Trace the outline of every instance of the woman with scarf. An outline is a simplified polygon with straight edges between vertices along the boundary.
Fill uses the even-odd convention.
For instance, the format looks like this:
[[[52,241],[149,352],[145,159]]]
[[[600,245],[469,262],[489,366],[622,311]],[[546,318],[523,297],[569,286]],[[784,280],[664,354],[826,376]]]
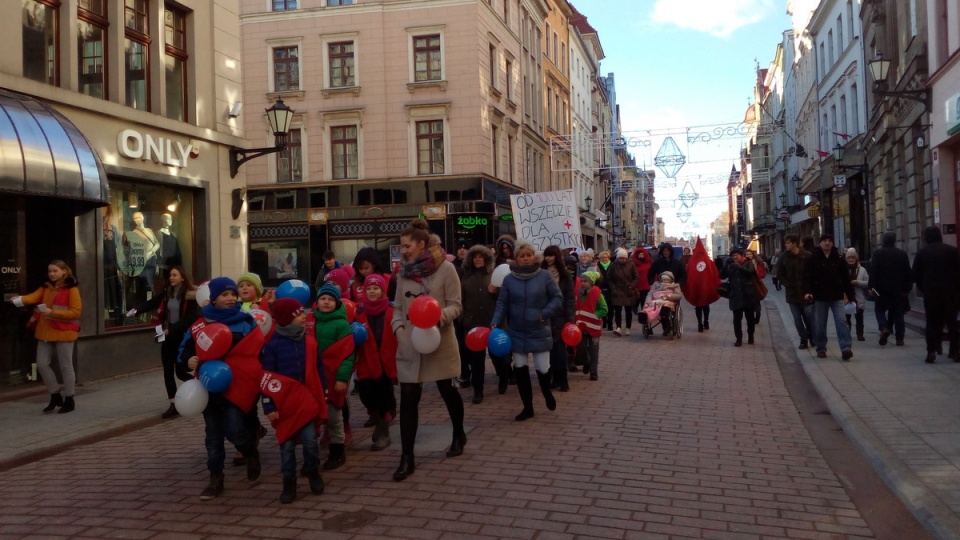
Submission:
[[[164,383],[170,406],[161,416],[164,420],[179,415],[173,401],[177,390],[176,377],[185,382],[192,377],[177,360],[180,345],[186,333],[199,315],[199,309],[196,300],[196,289],[183,267],[175,265],[169,269],[168,286],[157,292],[151,300],[128,311],[127,316],[132,317],[140,313],[157,310],[149,324],[163,326],[163,340],[161,344],[161,355]]]
[[[488,327],[495,308],[498,289],[490,284],[493,267],[493,258],[488,249],[481,245],[470,247],[464,258],[462,265],[461,294],[463,311],[459,320],[464,334],[478,327]],[[486,350],[472,351],[461,341],[462,346],[460,350],[463,360],[467,363],[469,376],[474,390],[473,404],[482,403],[484,395],[484,385]],[[499,379],[498,389],[500,394],[505,393],[508,385],[509,359],[505,362],[492,355],[493,364]]]
[[[548,272],[552,280],[559,288],[563,297],[563,309],[551,317],[551,329],[553,344],[550,353],[550,368],[552,379],[551,388],[558,389],[562,392],[569,392],[569,387],[567,373],[569,369],[569,364],[567,348],[561,337],[564,325],[568,323],[575,324],[575,315],[576,297],[574,287],[574,280],[565,266],[560,248],[554,244],[545,249],[541,267]]]
[[[402,261],[398,273],[395,303],[391,326],[397,340],[397,375],[400,386],[400,409],[401,457],[399,466],[393,474],[394,481],[402,481],[414,472],[414,447],[418,425],[418,408],[422,393],[423,383],[434,381],[449,413],[453,427],[453,440],[446,455],[451,458],[461,455],[467,440],[463,425],[464,413],[463,400],[451,380],[460,374],[460,358],[453,322],[462,312],[460,283],[456,270],[448,261],[437,237],[430,234],[427,221],[415,218],[400,234],[400,249]],[[430,296],[441,305],[439,328],[441,336],[440,345],[432,353],[418,353],[412,343],[413,326],[408,317],[410,305],[417,298],[424,295]]]
[[[731,251],[731,255],[721,272],[720,278],[729,279],[729,307],[734,317],[734,331],[736,340],[734,346],[738,347],[742,346],[742,320],[746,317],[748,337],[748,344],[754,344],[754,333],[756,321],[757,290],[753,280],[757,272],[753,260],[744,257],[744,249],[736,248]]]
[[[616,253],[616,260],[608,266],[606,276],[611,304],[614,314],[614,334],[618,336],[623,335],[629,336],[632,325],[633,312],[632,311],[637,293],[637,285],[639,278],[635,264],[628,259],[627,251],[623,248],[617,248]],[[623,315],[626,311],[626,326],[622,327]]]
[[[563,311],[563,297],[558,286],[551,278],[549,272],[544,272],[537,263],[533,245],[524,241],[517,241],[514,252],[516,264],[505,278],[498,299],[495,312],[490,327],[496,327],[506,320],[510,324],[506,331],[511,339],[511,348],[516,381],[524,409],[515,417],[515,421],[523,421],[533,417],[532,387],[528,364],[528,356],[532,354],[540,387],[548,410],[555,410],[556,403],[550,388],[550,352],[553,346],[551,327],[551,318]]]

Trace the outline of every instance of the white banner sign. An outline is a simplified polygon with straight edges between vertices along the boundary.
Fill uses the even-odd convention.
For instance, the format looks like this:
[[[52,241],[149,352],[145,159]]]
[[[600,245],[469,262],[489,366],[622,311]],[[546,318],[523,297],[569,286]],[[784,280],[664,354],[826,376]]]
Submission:
[[[512,212],[518,238],[530,242],[539,252],[551,245],[556,245],[562,249],[567,248],[583,249],[583,243],[580,226],[579,212],[573,190],[558,191],[511,195]]]

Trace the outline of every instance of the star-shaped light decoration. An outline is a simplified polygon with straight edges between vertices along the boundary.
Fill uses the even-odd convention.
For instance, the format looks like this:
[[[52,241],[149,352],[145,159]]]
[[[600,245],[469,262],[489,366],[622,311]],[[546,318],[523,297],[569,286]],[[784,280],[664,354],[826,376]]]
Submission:
[[[654,164],[662,171],[667,178],[675,178],[676,175],[686,162],[686,159],[672,137],[666,137],[663,142],[654,160]]]

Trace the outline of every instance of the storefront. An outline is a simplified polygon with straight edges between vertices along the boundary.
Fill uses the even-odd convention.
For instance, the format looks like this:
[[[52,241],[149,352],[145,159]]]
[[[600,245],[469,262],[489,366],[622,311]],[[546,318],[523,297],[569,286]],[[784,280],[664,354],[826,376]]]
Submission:
[[[83,312],[75,356],[78,381],[87,381],[149,369],[159,365],[159,348],[153,343],[150,313],[128,318],[125,313],[151,299],[173,266],[181,266],[194,281],[209,279],[214,271],[236,273],[245,267],[239,225],[235,239],[219,233],[210,225],[220,219],[220,200],[229,197],[228,185],[221,186],[219,160],[229,146],[196,136],[198,132],[175,132],[78,107],[49,103],[40,98],[0,89],[0,223],[3,227],[0,243],[4,300],[36,290],[45,280],[48,262],[61,258],[72,268],[80,284]],[[23,384],[35,379],[33,336],[24,325],[31,311],[4,303],[0,310],[0,387]]]
[[[262,276],[265,286],[275,286],[285,279],[296,278],[313,283],[323,263],[322,254],[331,249],[340,261],[350,263],[358,251],[366,246],[376,249],[385,265],[398,262],[399,234],[413,218],[423,217],[449,252],[460,240],[471,244],[492,245],[499,235],[515,233],[510,211],[509,196],[515,189],[488,178],[462,177],[395,181],[355,185],[251,187],[247,190],[250,270]]]

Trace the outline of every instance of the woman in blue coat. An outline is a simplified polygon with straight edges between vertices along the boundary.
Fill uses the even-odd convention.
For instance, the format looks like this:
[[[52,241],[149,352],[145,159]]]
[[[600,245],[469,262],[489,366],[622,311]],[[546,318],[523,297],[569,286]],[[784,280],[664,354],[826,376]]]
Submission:
[[[537,263],[535,251],[530,242],[518,241],[514,247],[515,264],[511,269],[511,274],[505,277],[490,326],[496,327],[506,320],[509,324],[507,332],[511,339],[514,371],[518,389],[524,408],[515,418],[518,422],[534,417],[532,401],[532,387],[528,364],[528,355],[532,354],[540,387],[549,410],[555,410],[556,402],[550,389],[550,352],[553,346],[551,327],[551,318],[561,312],[563,305],[563,298],[560,290],[548,271],[544,271]]]

